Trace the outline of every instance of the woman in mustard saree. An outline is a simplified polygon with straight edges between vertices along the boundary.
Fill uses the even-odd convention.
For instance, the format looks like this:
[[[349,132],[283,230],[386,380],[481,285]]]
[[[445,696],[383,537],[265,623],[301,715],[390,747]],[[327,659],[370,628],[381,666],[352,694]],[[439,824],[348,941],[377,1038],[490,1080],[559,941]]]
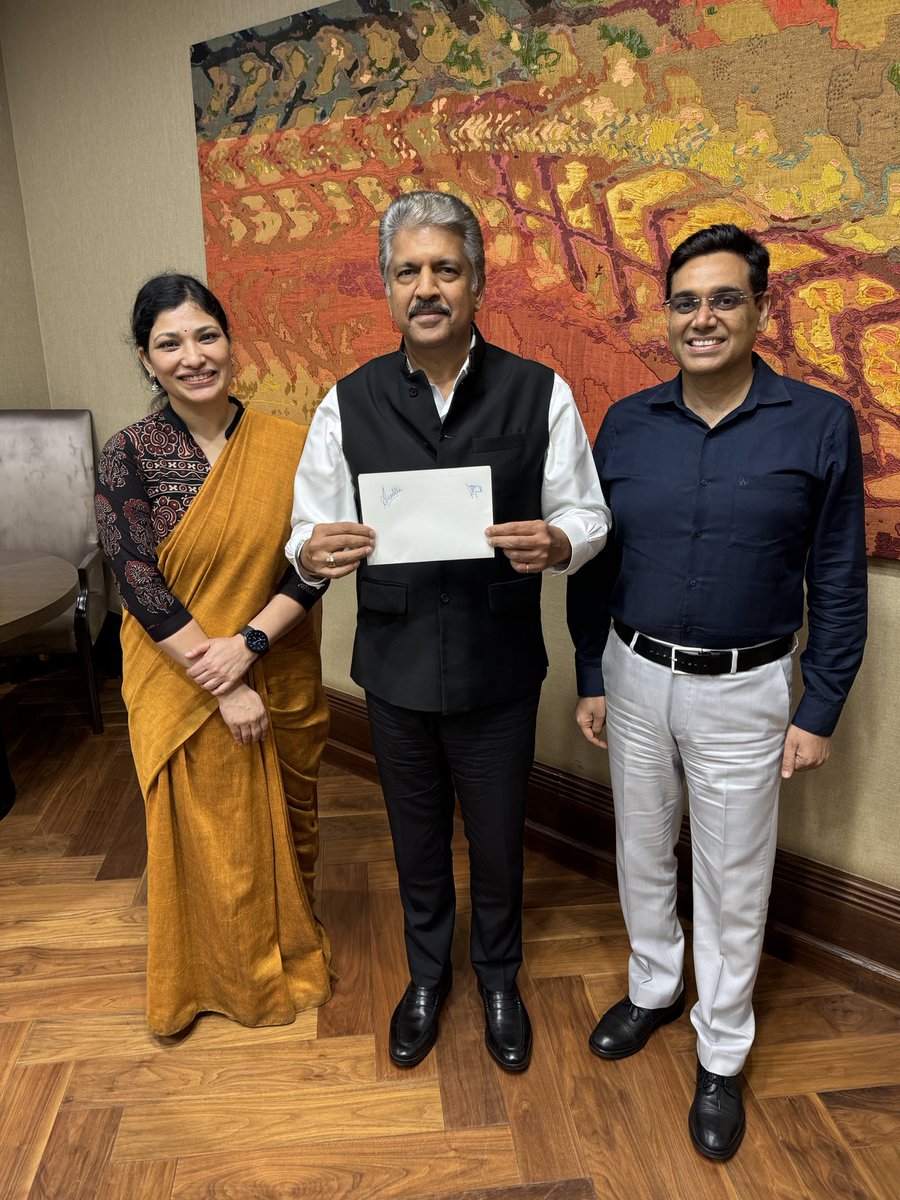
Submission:
[[[112,437],[102,452],[98,473],[97,513],[101,539],[123,598],[123,687],[135,764],[146,805],[148,852],[148,1026],[159,1035],[171,1035],[187,1027],[198,1013],[214,1010],[247,1025],[289,1024],[297,1011],[324,1003],[332,991],[328,942],[311,906],[318,844],[316,777],[329,721],[321,683],[316,594],[285,563],[283,547],[289,533],[293,481],[306,431],[291,422],[244,409],[228,392],[233,374],[228,320],[216,297],[191,276],[165,275],[145,283],[135,302],[131,328],[142,364],[165,404]]]

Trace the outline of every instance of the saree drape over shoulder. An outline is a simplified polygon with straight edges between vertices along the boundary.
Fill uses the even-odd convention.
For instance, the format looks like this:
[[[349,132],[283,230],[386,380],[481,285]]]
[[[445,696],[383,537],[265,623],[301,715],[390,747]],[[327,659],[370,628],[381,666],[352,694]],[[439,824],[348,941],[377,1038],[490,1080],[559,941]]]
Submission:
[[[146,803],[148,847],[148,1024],[157,1034],[170,1035],[186,1027],[200,1011],[218,1011],[246,1025],[289,1024],[297,1011],[324,1003],[331,994],[328,940],[312,911],[312,889],[318,846],[316,778],[329,720],[320,676],[318,608],[252,666],[246,681],[262,696],[270,717],[270,732],[262,744],[236,746],[213,697],[191,681],[127,612],[123,617],[123,689],[136,768]],[[183,518],[158,549],[158,563],[169,587],[210,636],[231,636],[267,605],[284,571],[283,546],[289,534],[293,479],[306,431],[293,423],[247,410]]]

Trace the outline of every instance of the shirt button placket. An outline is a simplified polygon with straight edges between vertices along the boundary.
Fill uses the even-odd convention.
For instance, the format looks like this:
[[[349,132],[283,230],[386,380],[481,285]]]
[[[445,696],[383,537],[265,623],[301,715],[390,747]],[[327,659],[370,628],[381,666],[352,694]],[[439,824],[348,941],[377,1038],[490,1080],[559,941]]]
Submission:
[[[700,446],[698,465],[698,487],[695,492],[693,519],[693,533],[688,554],[687,571],[688,578],[682,615],[682,619],[686,634],[693,629],[696,618],[696,591],[702,571],[702,550],[703,528],[706,523],[706,513],[710,495],[708,491],[709,483],[705,466],[706,449],[709,442],[705,435]]]

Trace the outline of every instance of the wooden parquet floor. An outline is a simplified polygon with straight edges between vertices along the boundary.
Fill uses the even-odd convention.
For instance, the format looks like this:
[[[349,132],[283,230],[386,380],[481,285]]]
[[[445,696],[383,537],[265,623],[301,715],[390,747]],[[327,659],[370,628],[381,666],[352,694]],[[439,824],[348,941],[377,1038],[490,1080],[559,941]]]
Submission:
[[[145,918],[143,818],[116,682],[105,686],[106,733],[92,737],[64,675],[21,686],[3,721],[20,800],[0,828],[0,1200],[438,1200],[896,1200],[900,1193],[900,1013],[802,969],[766,958],[757,990],[758,1037],[746,1074],[748,1132],[739,1154],[724,1166],[700,1158],[690,1146],[685,1122],[693,1088],[693,1035],[687,1016],[656,1034],[643,1053],[616,1064],[598,1061],[585,1042],[598,1014],[623,993],[627,939],[613,890],[529,853],[526,892],[526,964],[519,979],[535,1025],[535,1057],[528,1073],[509,1077],[488,1060],[474,979],[467,964],[468,919],[464,841],[458,834],[460,902],[454,983],[435,1052],[414,1071],[397,1071],[388,1060],[386,1031],[390,1012],[406,983],[400,910],[388,831],[378,788],[369,781],[326,766],[320,792],[323,838],[319,909],[331,933],[339,982],[332,1002],[280,1029],[244,1029],[218,1016],[205,1016],[181,1039],[155,1039],[144,1022]]]

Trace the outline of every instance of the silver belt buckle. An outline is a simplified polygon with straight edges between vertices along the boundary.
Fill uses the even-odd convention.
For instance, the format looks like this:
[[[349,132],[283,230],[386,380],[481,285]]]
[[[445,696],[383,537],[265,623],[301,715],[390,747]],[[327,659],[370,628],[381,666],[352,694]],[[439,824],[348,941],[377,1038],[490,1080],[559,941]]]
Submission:
[[[670,663],[671,672],[676,675],[687,675],[692,673],[681,669],[680,671],[676,666],[676,655],[681,648],[673,645],[671,648]]]
[[[677,647],[673,645],[671,648],[670,661],[670,669],[673,674],[682,675],[694,674],[696,672],[690,672],[683,670],[679,670],[676,666],[676,654],[680,651],[685,652],[682,647]],[[730,649],[722,652],[731,655],[731,665],[728,674],[733,675],[737,673],[738,669],[738,659],[740,651],[737,649]],[[693,653],[702,657],[707,652],[702,650],[694,650]]]

